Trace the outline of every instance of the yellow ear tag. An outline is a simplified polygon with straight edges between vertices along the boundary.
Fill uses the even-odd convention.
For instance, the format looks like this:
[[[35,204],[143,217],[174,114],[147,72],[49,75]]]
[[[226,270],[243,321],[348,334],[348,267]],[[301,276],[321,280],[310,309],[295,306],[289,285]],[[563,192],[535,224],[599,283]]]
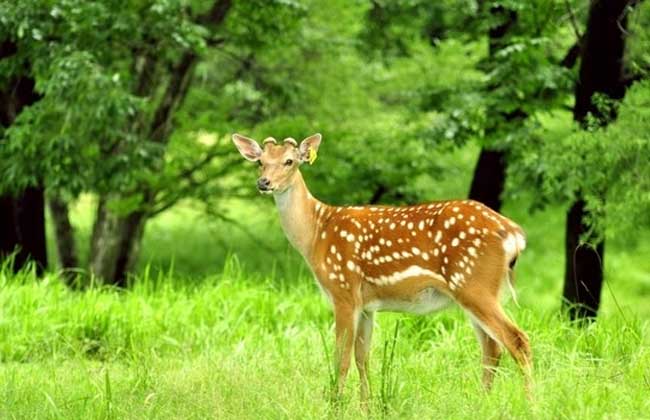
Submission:
[[[309,156],[308,161],[311,166],[317,158],[317,153],[314,149],[310,148],[309,151]]]

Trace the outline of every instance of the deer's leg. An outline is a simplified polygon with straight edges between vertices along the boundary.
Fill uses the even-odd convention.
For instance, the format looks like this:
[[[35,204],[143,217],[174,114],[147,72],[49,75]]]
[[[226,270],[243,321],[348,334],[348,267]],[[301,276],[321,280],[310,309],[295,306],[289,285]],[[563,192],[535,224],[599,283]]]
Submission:
[[[336,361],[338,369],[338,396],[342,395],[345,383],[351,360],[352,347],[356,337],[356,329],[358,325],[358,320],[360,312],[353,304],[340,304],[335,306],[335,321],[336,343]]]
[[[472,324],[475,330],[477,338],[481,346],[482,352],[483,375],[482,380],[485,389],[489,391],[491,389],[494,377],[502,354],[502,350],[500,345],[497,341],[490,337],[476,321],[472,320]]]
[[[359,372],[360,382],[360,400],[363,408],[367,408],[367,403],[369,394],[368,373],[368,360],[373,328],[374,312],[362,312],[358,318],[357,331],[355,345],[355,357],[357,368]]]
[[[527,391],[530,396],[531,378],[531,352],[527,335],[506,317],[497,299],[488,299],[462,304],[465,308],[480,326],[490,337],[503,345],[513,357],[523,371],[525,378]]]

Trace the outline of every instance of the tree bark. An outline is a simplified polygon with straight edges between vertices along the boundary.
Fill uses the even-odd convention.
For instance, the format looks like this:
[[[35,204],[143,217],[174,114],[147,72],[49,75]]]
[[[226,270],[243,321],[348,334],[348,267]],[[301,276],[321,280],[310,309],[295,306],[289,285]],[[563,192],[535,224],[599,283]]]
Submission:
[[[104,282],[121,287],[127,287],[127,274],[133,269],[139,253],[140,244],[146,219],[144,212],[139,211],[124,215],[118,214],[108,208],[108,202],[111,198],[103,198],[98,204],[97,214],[91,241],[91,253],[89,265],[92,274]]]
[[[44,192],[43,186],[34,186],[17,193],[4,193],[0,195],[0,260],[15,252],[13,263],[13,269],[17,271],[24,267],[31,259],[36,265],[36,271],[40,275],[47,266],[47,258],[45,232]],[[24,107],[33,104],[39,99],[39,95],[34,91],[35,84],[34,80],[27,76],[19,76],[12,80],[0,89],[0,125],[4,128],[11,126]],[[10,41],[2,41],[0,45],[0,61],[16,53],[16,45]]]
[[[623,98],[625,91],[623,72],[623,63],[625,48],[625,33],[627,22],[625,11],[629,1],[623,0],[596,0],[591,2],[586,31],[582,45],[579,78],[575,92],[574,119],[586,128],[587,116],[591,114],[597,123],[604,126],[617,117],[614,108],[600,110],[593,101],[594,94],[600,93],[614,100]],[[581,192],[567,213],[565,249],[565,280],[563,298],[571,319],[590,319],[596,316],[599,308],[604,266],[604,241],[599,241],[593,246],[580,245],[580,240],[587,230],[586,221],[589,215],[586,209]]]
[[[73,270],[79,267],[79,263],[76,248],[74,234],[74,229],[69,218],[68,204],[58,196],[48,196],[48,202],[51,216],[55,231],[55,237],[58,257],[60,265],[69,281],[71,279]]]
[[[481,202],[496,211],[500,210],[502,204],[501,195],[504,188],[506,173],[506,157],[504,151],[490,150],[482,147],[475,169],[470,189],[469,198]]]
[[[24,267],[29,261],[34,262],[37,274],[41,275],[47,266],[47,259],[45,229],[44,194],[42,187],[29,187],[17,196],[6,195],[0,198],[0,231],[2,235],[0,253],[3,258],[15,251],[13,269],[17,271]]]
[[[500,150],[491,150],[485,147],[482,147],[474,172],[468,198],[479,201],[496,211],[500,210],[502,203],[501,196],[503,192],[505,183],[507,163],[507,157],[505,152]],[[517,15],[515,11],[506,9],[502,6],[495,6],[490,9],[491,14],[503,19],[502,23],[489,29],[489,55],[492,57],[502,48],[507,45],[507,35],[517,20]],[[510,118],[506,116],[507,121]]]

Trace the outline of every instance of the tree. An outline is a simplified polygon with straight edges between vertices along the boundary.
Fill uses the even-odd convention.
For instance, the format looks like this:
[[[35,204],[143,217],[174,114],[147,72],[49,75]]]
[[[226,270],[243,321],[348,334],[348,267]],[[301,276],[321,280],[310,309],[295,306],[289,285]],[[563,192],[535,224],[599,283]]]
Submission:
[[[229,0],[198,1],[194,2],[149,0],[129,3],[128,7],[110,0],[88,3],[30,0],[18,3],[1,3],[0,11],[3,17],[0,35],[15,42],[17,53],[0,68],[0,76],[9,79],[27,62],[41,100],[21,114],[6,131],[6,142],[0,153],[0,170],[4,189],[20,191],[38,184],[38,179],[45,179],[58,238],[57,244],[63,265],[74,264],[74,255],[70,252],[74,244],[65,203],[85,191],[98,195],[98,205],[90,247],[89,270],[105,282],[123,286],[138,256],[138,250],[147,219],[189,196],[203,197],[226,190],[219,179],[233,167],[221,142],[197,142],[197,132],[186,132],[177,138],[173,136],[175,127],[182,124],[176,117],[191,87],[196,69],[210,52],[228,45],[257,53],[292,30],[304,10],[299,4],[282,1],[258,1],[233,3]],[[211,70],[223,74],[221,85],[250,70],[244,65],[223,66],[230,58],[221,57]],[[233,16],[230,23],[225,22],[228,15]]]
[[[604,95],[608,100],[620,101],[625,94],[624,63],[625,43],[627,23],[627,13],[630,2],[626,0],[611,1],[597,0],[591,2],[586,31],[582,45],[579,77],[575,91],[574,119],[586,129],[591,124],[605,126],[616,118],[616,108],[599,106],[599,95]],[[565,275],[563,296],[567,305],[571,319],[595,317],[599,310],[604,268],[604,239],[585,238],[590,232],[589,220],[590,216],[582,191],[578,191],[574,202],[568,211],[566,220]],[[591,244],[584,243],[585,239],[592,240]]]

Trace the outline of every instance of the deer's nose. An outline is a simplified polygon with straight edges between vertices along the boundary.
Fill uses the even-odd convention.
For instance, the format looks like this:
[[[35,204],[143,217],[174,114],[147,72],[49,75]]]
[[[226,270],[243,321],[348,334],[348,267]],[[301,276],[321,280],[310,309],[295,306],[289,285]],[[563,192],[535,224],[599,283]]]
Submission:
[[[270,185],[271,183],[269,179],[265,177],[264,177],[257,179],[257,185],[258,189],[262,191],[266,191],[270,189]]]

